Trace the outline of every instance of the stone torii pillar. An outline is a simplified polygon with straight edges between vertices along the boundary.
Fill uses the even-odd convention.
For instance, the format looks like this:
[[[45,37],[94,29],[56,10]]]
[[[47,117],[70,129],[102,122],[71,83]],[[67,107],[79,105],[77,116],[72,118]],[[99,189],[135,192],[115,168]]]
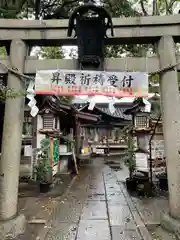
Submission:
[[[5,106],[5,110],[3,132],[2,149],[2,153],[0,163],[0,228],[0,235],[2,240],[3,234],[3,229],[2,225],[9,222],[8,219],[12,223],[5,227],[6,233],[12,228],[12,224],[15,224],[14,233],[15,235],[20,233],[22,230],[22,222],[17,215],[18,193],[19,177],[20,163],[21,149],[22,133],[22,129],[24,113],[24,107],[25,97],[21,96],[13,99],[10,98],[6,100]],[[23,41],[19,40],[12,40],[10,48],[10,61],[12,65],[18,72],[23,73],[24,71],[25,59],[27,54],[27,50],[26,45]],[[8,73],[8,79],[7,86],[15,91],[20,92],[24,92],[24,86],[23,82],[19,77],[12,73]],[[12,219],[16,219],[16,221],[12,222]],[[16,225],[21,224],[18,226]]]
[[[168,179],[169,195],[169,204],[170,210],[169,215],[164,215],[162,221],[162,225],[168,230],[173,231],[177,231],[177,226],[180,233],[180,224],[176,219],[180,220],[180,110],[179,103],[180,105],[178,82],[178,77],[177,70],[175,67],[174,69],[167,71],[161,73],[160,78],[161,103],[162,105],[163,130],[164,136],[165,152],[167,168]],[[160,39],[158,46],[158,51],[160,64],[160,68],[162,69],[170,65],[176,64],[175,47],[174,39],[170,36],[165,36]]]

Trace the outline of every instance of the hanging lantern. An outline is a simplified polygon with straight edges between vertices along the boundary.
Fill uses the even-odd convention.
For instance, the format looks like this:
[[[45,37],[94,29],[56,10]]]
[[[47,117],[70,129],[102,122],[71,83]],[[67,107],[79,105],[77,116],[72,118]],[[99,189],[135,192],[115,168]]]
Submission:
[[[113,30],[112,21],[111,17],[105,8],[101,6],[95,6],[93,2],[88,2],[83,5],[79,6],[72,14],[69,21],[68,32],[68,36],[71,36],[74,29],[75,37],[77,37],[78,53],[78,57],[81,69],[95,69],[100,68],[101,64],[103,67],[104,55],[104,40],[107,36],[107,29],[111,28],[111,34],[113,37]]]

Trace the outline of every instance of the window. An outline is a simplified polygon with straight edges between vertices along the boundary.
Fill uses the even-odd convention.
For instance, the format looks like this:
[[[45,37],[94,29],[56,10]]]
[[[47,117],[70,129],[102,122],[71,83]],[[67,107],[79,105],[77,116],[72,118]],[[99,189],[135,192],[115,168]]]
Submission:
[[[44,115],[43,116],[43,129],[53,129],[54,125],[54,116],[51,114],[46,114]]]
[[[136,116],[135,119],[135,127],[141,128],[145,128],[148,127],[148,120],[147,116]]]

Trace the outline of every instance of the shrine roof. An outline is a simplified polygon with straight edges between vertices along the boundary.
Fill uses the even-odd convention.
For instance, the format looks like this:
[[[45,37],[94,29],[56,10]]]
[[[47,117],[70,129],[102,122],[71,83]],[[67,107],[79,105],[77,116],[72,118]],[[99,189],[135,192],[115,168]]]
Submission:
[[[159,118],[159,114],[155,112],[151,112],[150,117],[151,120],[156,121],[158,120],[158,118],[160,122],[161,120],[162,122],[162,117],[161,115],[160,119]]]
[[[131,107],[130,107],[124,111],[124,114],[131,115],[135,114],[139,112],[140,114],[140,112],[144,113],[148,113],[149,115],[151,107],[150,109],[149,106],[147,111],[146,107],[147,101],[145,102],[146,101],[142,98],[138,98],[134,100]],[[151,104],[149,103],[148,103],[149,105]]]
[[[82,119],[90,121],[97,121],[99,120],[99,116],[94,114],[89,113],[81,112],[75,108],[74,108],[72,104],[69,104],[62,101],[57,97],[55,96],[45,96],[42,104],[40,107],[40,113],[44,112],[45,108],[48,106],[51,110],[52,111],[56,113],[60,113],[60,112],[66,115],[70,114],[79,118]]]
[[[161,112],[161,110],[160,99],[154,98],[156,99],[151,99],[151,110],[150,119],[153,121],[158,121],[156,120],[162,121],[162,115],[160,118]]]
[[[85,105],[85,106],[78,110],[81,111],[86,112],[86,111],[94,113],[95,112],[96,114],[103,115],[111,117],[115,119],[118,119],[130,121],[132,120],[132,117],[133,116],[124,114],[124,110],[125,111],[130,107],[132,106],[132,103],[122,103],[114,104],[115,110],[114,114],[113,112],[112,114],[109,108],[109,104],[107,103],[101,104],[97,104],[95,105],[93,110],[90,110],[88,109],[89,103]]]
[[[128,121],[132,120],[132,116],[130,115],[125,115],[124,112],[127,108],[126,108],[119,106],[115,106],[115,112],[113,113],[111,113],[108,106],[107,107],[103,106],[96,106],[96,110],[97,109],[101,112],[106,114],[115,118],[120,118],[126,120],[130,120]]]
[[[68,112],[66,112],[71,110],[71,106],[68,104],[62,102],[55,96],[44,96],[41,99],[40,103],[39,101],[39,109],[40,109],[39,113],[43,113],[47,107],[53,112],[55,113],[59,113],[61,112],[65,114],[68,114]]]

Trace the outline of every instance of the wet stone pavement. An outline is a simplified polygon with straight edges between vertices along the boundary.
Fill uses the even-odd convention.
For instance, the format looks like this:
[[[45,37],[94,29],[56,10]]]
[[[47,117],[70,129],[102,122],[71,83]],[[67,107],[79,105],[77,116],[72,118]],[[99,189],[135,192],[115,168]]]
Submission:
[[[144,239],[149,240],[149,235],[146,236],[147,231],[140,218],[129,199],[125,189],[123,189],[123,184],[117,181],[116,175],[112,169],[106,165],[98,163],[100,164],[91,165],[81,168],[80,174],[77,178],[72,188],[66,196],[58,202],[51,215],[46,226],[36,239],[45,240],[102,240],[140,240]],[[141,235],[144,231],[145,235]]]

